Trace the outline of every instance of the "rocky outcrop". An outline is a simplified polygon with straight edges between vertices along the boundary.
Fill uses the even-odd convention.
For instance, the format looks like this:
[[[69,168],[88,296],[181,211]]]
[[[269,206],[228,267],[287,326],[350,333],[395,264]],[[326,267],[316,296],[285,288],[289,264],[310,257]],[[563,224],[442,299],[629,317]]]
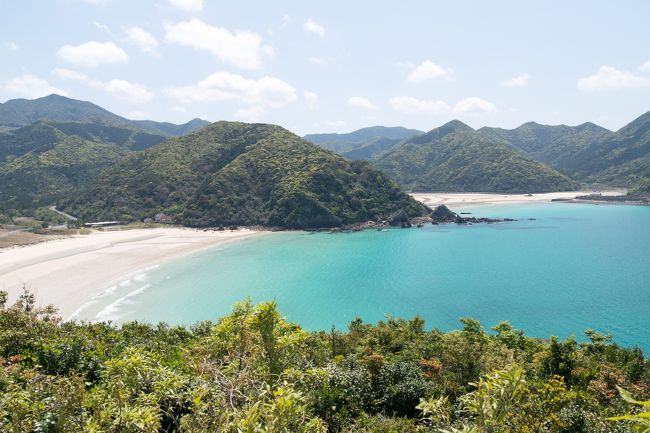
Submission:
[[[435,208],[431,214],[431,221],[433,225],[444,223],[468,224],[479,223],[487,223],[506,222],[515,221],[514,219],[506,218],[502,218],[468,217],[464,217],[452,211],[445,205],[440,205]]]

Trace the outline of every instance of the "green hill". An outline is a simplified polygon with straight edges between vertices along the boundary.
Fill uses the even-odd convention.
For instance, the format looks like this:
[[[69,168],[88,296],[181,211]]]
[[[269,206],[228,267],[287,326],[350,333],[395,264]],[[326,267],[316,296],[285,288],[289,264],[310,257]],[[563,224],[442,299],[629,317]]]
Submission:
[[[157,135],[172,136],[178,136],[183,135],[206,126],[209,122],[199,119],[194,119],[182,125],[144,120],[132,120],[119,116],[92,103],[73,99],[53,94],[48,96],[32,100],[22,99],[14,99],[0,104],[0,126],[15,128],[26,126],[38,121],[67,122],[98,123],[133,128]]]
[[[37,122],[31,125],[0,134],[0,208],[9,209],[26,209],[50,204],[72,192],[75,188],[97,175],[98,171],[110,165],[128,152],[148,148],[165,140],[164,136],[156,135],[128,128],[94,123],[53,123]]]
[[[512,130],[496,128],[482,128],[477,132],[488,138],[501,141],[521,151],[569,176],[583,183],[643,189],[643,185],[648,184],[650,177],[650,113],[646,113],[617,131],[613,132],[592,123],[587,123],[574,127],[541,125],[533,123],[528,123]]]
[[[334,151],[349,159],[357,160],[360,159],[368,159],[378,154],[391,148],[402,140],[424,133],[422,131],[400,127],[393,127],[375,126],[360,129],[349,133],[341,134],[334,133],[324,134],[308,134],[304,138],[327,149]]]
[[[452,121],[427,133],[414,137],[403,142],[372,160],[373,164],[406,189],[414,191],[454,191],[520,193],[574,190],[577,186],[570,178],[526,156],[502,142],[485,138],[460,121]]]
[[[427,210],[403,192],[385,176],[365,162],[352,162],[308,142],[280,127],[272,125],[218,122],[185,137],[173,138],[141,152],[131,153],[107,169],[78,193],[61,203],[63,208],[87,220],[108,219],[142,219],[163,211],[174,214],[181,223],[192,226],[211,226],[225,224],[280,226],[290,228],[330,227],[384,217],[402,209],[412,216],[421,215]]]

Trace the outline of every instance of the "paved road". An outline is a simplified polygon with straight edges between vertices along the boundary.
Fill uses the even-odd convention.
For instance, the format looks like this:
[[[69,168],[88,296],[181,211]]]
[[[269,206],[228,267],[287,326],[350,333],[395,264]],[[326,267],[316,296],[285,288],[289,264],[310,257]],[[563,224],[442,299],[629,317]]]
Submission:
[[[57,210],[56,207],[57,206],[50,206],[49,209],[65,217],[69,220],[73,221],[77,221],[77,218],[73,216],[62,211]]]

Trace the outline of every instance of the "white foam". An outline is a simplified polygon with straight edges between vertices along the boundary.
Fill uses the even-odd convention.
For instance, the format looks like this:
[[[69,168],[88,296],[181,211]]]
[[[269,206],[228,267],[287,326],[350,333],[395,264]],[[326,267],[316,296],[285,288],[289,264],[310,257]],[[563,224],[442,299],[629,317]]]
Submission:
[[[99,299],[110,295],[116,290],[118,286],[111,286],[96,294],[90,298],[90,300],[84,303],[71,314],[65,321],[71,321],[77,319],[82,311],[91,306],[99,302]]]
[[[129,293],[103,308],[102,310],[98,312],[95,318],[95,321],[104,321],[112,319],[115,319],[120,316],[118,314],[122,305],[127,304],[132,304],[132,302],[128,299],[143,293],[147,288],[151,287],[151,284],[145,284],[145,285]]]

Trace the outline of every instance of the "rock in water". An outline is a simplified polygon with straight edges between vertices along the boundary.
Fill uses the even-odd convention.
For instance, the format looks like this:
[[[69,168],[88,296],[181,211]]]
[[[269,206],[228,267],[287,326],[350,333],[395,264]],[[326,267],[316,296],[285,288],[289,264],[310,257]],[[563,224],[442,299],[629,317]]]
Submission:
[[[443,204],[436,207],[431,214],[432,222],[436,223],[457,222],[459,218],[459,215],[450,210],[447,206]]]

